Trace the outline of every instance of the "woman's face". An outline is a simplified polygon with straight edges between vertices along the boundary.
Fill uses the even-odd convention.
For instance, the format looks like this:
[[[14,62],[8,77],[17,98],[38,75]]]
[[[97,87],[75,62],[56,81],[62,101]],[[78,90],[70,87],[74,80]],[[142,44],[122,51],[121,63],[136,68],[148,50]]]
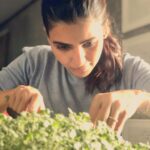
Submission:
[[[56,24],[50,32],[48,38],[53,52],[58,61],[65,66],[67,70],[71,72],[74,75],[80,78],[88,76],[92,71],[98,62],[100,58],[102,52],[103,46],[103,34],[102,25],[97,21],[89,19],[90,20],[85,19],[87,20],[81,20],[76,23],[69,24],[62,22]]]

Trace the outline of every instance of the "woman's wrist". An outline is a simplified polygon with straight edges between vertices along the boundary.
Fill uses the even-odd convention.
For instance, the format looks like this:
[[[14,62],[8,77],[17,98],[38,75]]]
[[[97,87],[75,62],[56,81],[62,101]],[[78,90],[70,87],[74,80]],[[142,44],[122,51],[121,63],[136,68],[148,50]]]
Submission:
[[[145,116],[149,116],[150,118],[150,93],[149,93],[145,91],[141,91],[137,94],[137,98],[139,102],[139,106],[137,110],[137,113]]]
[[[140,91],[140,89],[138,93],[136,93],[137,97],[137,98],[139,101],[139,108],[143,106],[142,105],[147,103],[148,105],[150,102],[150,93],[149,93],[145,91]]]

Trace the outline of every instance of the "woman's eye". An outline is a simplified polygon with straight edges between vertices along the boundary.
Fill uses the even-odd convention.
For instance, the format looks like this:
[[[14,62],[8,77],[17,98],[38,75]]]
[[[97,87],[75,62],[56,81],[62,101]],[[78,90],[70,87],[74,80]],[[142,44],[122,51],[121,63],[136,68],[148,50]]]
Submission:
[[[93,46],[93,43],[91,42],[87,42],[84,44],[83,45],[84,48],[89,48]]]
[[[66,45],[57,45],[56,48],[60,50],[69,50],[70,48],[70,46]]]

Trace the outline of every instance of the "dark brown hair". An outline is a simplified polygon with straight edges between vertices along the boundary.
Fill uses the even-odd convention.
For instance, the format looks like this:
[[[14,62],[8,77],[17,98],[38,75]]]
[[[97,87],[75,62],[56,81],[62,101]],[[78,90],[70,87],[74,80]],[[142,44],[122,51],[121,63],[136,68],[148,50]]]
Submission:
[[[116,37],[112,34],[111,25],[109,17],[107,10],[107,4],[106,0],[42,0],[42,14],[43,22],[47,33],[49,36],[49,33],[55,24],[59,22],[71,23],[75,23],[80,19],[84,19],[92,16],[95,19],[101,19],[103,27],[107,31],[104,40],[104,44],[102,54],[99,61],[96,66],[90,74],[85,78],[86,88],[88,92],[92,93],[96,88],[102,92],[107,92],[113,84],[117,84],[120,80],[122,76],[122,56],[121,47]]]

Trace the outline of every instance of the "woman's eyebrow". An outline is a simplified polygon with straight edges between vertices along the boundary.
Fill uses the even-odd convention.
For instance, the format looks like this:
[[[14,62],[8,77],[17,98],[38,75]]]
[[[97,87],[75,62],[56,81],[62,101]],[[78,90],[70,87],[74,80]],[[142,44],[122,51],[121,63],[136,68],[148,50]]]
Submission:
[[[55,44],[66,45],[72,47],[70,46],[74,46],[71,44],[58,41],[54,41],[51,43]],[[80,44],[82,44],[89,41],[96,39],[95,37],[92,37],[90,38],[80,42]]]
[[[58,41],[53,41],[53,45],[54,44],[66,45],[72,47],[73,45],[66,43]]]
[[[91,41],[97,38],[94,37],[92,37],[90,38],[80,42],[80,44],[82,44],[86,42]]]

